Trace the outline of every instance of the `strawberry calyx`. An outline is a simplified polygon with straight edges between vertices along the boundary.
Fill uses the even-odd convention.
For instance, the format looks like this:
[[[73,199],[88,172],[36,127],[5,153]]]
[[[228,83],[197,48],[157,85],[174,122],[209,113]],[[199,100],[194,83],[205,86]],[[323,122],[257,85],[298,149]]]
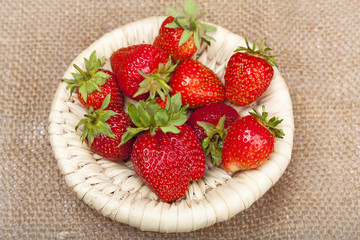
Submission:
[[[256,109],[252,107],[252,110],[255,112],[249,112],[251,116],[255,117],[260,123],[268,129],[269,129],[269,131],[273,133],[275,137],[279,138],[283,138],[284,134],[285,135],[282,129],[277,128],[277,126],[284,120],[282,119],[278,120],[280,119],[277,117],[272,117],[271,119],[267,120],[268,114],[265,109],[265,106],[262,106],[262,113],[260,114]]]
[[[173,64],[171,60],[171,55],[168,60],[165,64],[160,62],[158,66],[158,70],[156,72],[147,74],[140,70],[138,72],[144,79],[139,85],[138,91],[134,94],[134,98],[145,93],[149,92],[149,96],[147,100],[154,100],[158,94],[163,101],[165,101],[165,96],[169,94],[173,89],[168,85],[172,73],[178,65],[179,61]]]
[[[261,43],[259,48],[257,50],[257,39],[254,41],[252,47],[250,46],[248,41],[246,37],[245,36],[246,47],[240,46],[233,52],[235,52],[244,51],[249,54],[263,59],[267,61],[271,66],[275,66],[278,67],[278,66],[274,60],[273,58],[277,57],[279,55],[267,55],[267,52],[273,49],[266,47],[265,49],[264,46],[266,41],[265,37]]]
[[[89,110],[88,114],[84,114],[85,118],[79,121],[75,128],[76,132],[81,125],[85,125],[81,137],[82,143],[86,138],[88,141],[90,149],[92,144],[94,139],[98,137],[100,133],[104,135],[108,136],[112,138],[116,138],[116,136],[111,130],[110,126],[106,122],[111,117],[119,114],[111,110],[104,110],[109,106],[111,94],[108,94],[104,100],[101,107],[96,110],[91,106]]]
[[[212,43],[209,41],[215,41],[214,38],[206,34],[206,32],[212,32],[216,31],[216,27],[208,24],[202,23],[198,20],[206,14],[205,12],[198,14],[198,6],[196,2],[191,0],[186,0],[183,7],[183,11],[178,10],[174,8],[167,8],[167,10],[174,19],[174,21],[166,25],[167,28],[180,28],[184,29],[181,37],[179,43],[179,47],[183,44],[194,34],[194,38],[195,46],[199,49],[200,47],[200,41],[201,39],[209,45]]]
[[[119,146],[125,144],[129,140],[140,133],[149,130],[151,135],[154,136],[157,130],[161,130],[165,133],[169,132],[177,134],[181,131],[176,127],[183,125],[187,120],[186,110],[188,107],[188,105],[182,106],[181,95],[182,94],[178,93],[173,96],[167,96],[166,107],[162,108],[155,100],[147,101],[142,100],[133,104],[129,102],[128,109],[128,113],[132,121],[136,127],[134,128],[127,128],[127,131],[123,134],[121,142]]]
[[[77,87],[81,95],[85,102],[87,102],[87,95],[93,92],[98,91],[102,92],[99,87],[105,84],[107,78],[112,76],[98,69],[103,65],[104,57],[98,59],[96,55],[96,51],[93,51],[88,59],[84,58],[85,66],[85,72],[80,67],[75,64],[73,66],[79,73],[71,73],[74,79],[63,79],[61,80],[69,84],[65,89],[70,89],[70,97]]]
[[[224,128],[226,115],[225,115],[220,118],[218,123],[216,127],[213,124],[205,122],[199,121],[196,123],[204,129],[207,136],[203,139],[201,141],[201,145],[204,152],[205,156],[211,154],[211,157],[213,165],[216,166],[221,164],[223,143],[226,134],[226,130]]]

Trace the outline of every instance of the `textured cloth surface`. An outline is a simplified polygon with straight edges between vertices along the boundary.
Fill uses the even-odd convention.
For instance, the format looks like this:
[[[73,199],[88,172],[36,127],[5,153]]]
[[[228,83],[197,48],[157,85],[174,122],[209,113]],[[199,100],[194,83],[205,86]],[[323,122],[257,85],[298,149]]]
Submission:
[[[360,77],[358,64],[360,60],[360,22],[359,1],[287,1],[199,0],[199,8],[207,13],[205,20],[222,26],[250,40],[267,38],[267,43],[278,56],[277,62],[288,85],[293,104],[295,127],[294,145],[292,159],[283,176],[262,198],[230,220],[196,232],[177,234],[164,234],[144,232],[104,217],[79,200],[64,182],[52,152],[47,131],[47,121],[53,96],[63,74],[73,59],[99,37],[121,25],[155,15],[167,15],[166,7],[171,6],[179,8],[184,1],[127,0],[119,1],[77,1],[3,0],[0,12],[0,105],[0,230],[0,239],[208,239],[360,239],[360,93]]]

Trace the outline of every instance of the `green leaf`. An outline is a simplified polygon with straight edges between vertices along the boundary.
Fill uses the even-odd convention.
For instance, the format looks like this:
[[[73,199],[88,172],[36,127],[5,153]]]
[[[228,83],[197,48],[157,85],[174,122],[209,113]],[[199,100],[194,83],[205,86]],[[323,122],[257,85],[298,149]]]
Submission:
[[[170,13],[171,16],[175,18],[179,17],[184,16],[184,13],[181,11],[171,7],[169,7],[165,9]]]
[[[179,28],[179,25],[174,21],[166,25],[165,26],[165,27],[175,29],[175,28]]]
[[[90,56],[89,59],[88,63],[88,67],[85,68],[88,70],[93,69],[97,61],[96,52],[97,51],[93,51]]]
[[[87,86],[86,87],[87,94],[88,93],[92,93],[96,91],[101,91],[99,87],[95,82],[94,80],[96,79],[92,79],[92,81],[86,81],[83,85]]]
[[[184,30],[181,37],[179,42],[179,46],[183,45],[191,36],[191,35],[194,33],[186,29],[184,29]]]
[[[82,74],[78,73],[71,73],[73,77],[76,81],[78,81],[84,78],[84,76]]]
[[[108,136],[112,138],[116,138],[116,135],[112,133],[112,132],[109,125],[107,123],[103,122],[98,121],[100,122],[97,123],[97,127],[99,128],[99,133],[103,133],[101,134]]]
[[[143,126],[146,127],[150,126],[151,124],[151,118],[149,114],[144,108],[141,104],[137,104],[136,106],[138,111],[140,120]]]
[[[158,128],[153,128],[155,127],[151,128],[150,129],[150,135],[153,136],[156,134],[156,129]]]
[[[95,73],[93,77],[99,78],[103,78],[104,79],[104,83],[105,83],[107,78],[111,77],[111,75],[102,71],[99,71]]]
[[[145,78],[139,85],[139,87],[137,91],[133,96],[134,98],[145,93],[149,92],[150,91],[151,83],[150,85],[151,80],[147,78]]]
[[[225,126],[225,123],[226,115],[223,115],[219,120],[216,128],[223,130]]]
[[[144,127],[141,121],[140,120],[139,114],[134,104],[130,103],[128,105],[128,114],[130,117],[132,121],[135,125],[135,126],[140,127]]]
[[[179,25],[178,26],[184,29],[186,29],[190,26],[188,26],[189,23],[187,19],[185,18],[177,18],[173,21],[175,22]]]
[[[148,128],[127,128],[127,130],[123,135],[122,134],[121,141],[118,147],[124,144],[130,140],[132,138],[138,134],[138,133],[148,130]]]
[[[102,104],[100,108],[100,110],[102,110],[103,111],[107,106],[108,108],[109,103],[110,105],[111,94],[108,94],[104,99]]]
[[[195,19],[196,21],[200,19],[202,17],[206,15],[206,13],[204,12],[202,12],[196,16]]]
[[[212,162],[214,166],[217,166],[221,164],[222,158],[222,147],[217,146],[215,143],[213,146],[212,144],[211,150],[210,148]]]
[[[264,39],[261,44],[259,48],[259,51],[262,52],[263,50],[263,49],[266,39]]]
[[[155,112],[154,117],[155,122],[156,126],[163,126],[169,121],[170,117],[166,109],[161,108]]]
[[[186,0],[183,7],[184,7],[184,9],[185,13],[186,13],[191,16],[196,17],[198,12],[198,7],[196,2],[191,0]]]
[[[176,134],[180,132],[180,130],[176,127],[172,125],[173,126],[164,126],[159,128],[165,133],[169,132],[174,133]]]
[[[172,114],[171,105],[172,100],[171,99],[170,95],[168,95],[166,101],[165,109],[168,110],[169,114]]]
[[[156,113],[156,110],[157,112],[160,108],[161,110],[161,108],[158,103],[155,102],[155,101],[151,101],[147,103],[147,107],[151,113]]]
[[[164,101],[166,101],[166,97],[164,93],[162,91],[158,90],[157,91],[158,96],[159,95],[161,100]]]
[[[75,127],[76,132],[79,127],[87,122],[87,120],[85,117],[83,120],[82,118],[76,126]]]
[[[182,106],[181,93],[179,92],[177,93],[170,98],[170,102],[168,98],[168,101],[170,105],[169,112],[170,114],[178,112],[181,108]]]
[[[212,37],[206,34],[202,34],[201,37],[202,39],[210,42],[211,41],[215,41],[217,40]]]
[[[216,129],[216,125],[215,127],[213,124],[205,122],[199,121],[197,121],[197,124],[205,130],[206,135],[208,135],[208,137],[211,133],[212,132]]]
[[[200,36],[199,31],[195,31],[194,34],[194,39],[195,45],[197,49],[200,49]]]
[[[91,68],[90,63],[88,59],[84,58],[85,65],[85,69],[87,69],[87,70]]]
[[[87,102],[87,92],[86,85],[82,85],[79,87],[79,91],[84,101]]]
[[[189,118],[185,115],[187,114],[176,114],[176,116],[172,116],[171,119],[170,121],[169,119],[169,123],[175,126],[179,126],[183,125],[187,120]]]
[[[197,29],[196,24],[194,20],[190,20],[189,29],[192,33],[193,32]]]
[[[117,115],[119,114],[111,110],[107,110],[105,111],[101,111],[103,112],[99,114],[99,118],[100,117],[102,121],[106,121],[110,119],[110,117]]]
[[[256,48],[257,42],[258,40],[257,39],[253,42],[253,46],[252,49],[255,50]]]
[[[202,140],[201,141],[201,145],[203,150],[205,154],[206,157],[208,155],[210,150],[208,148],[210,142],[210,138],[208,137],[207,137]]]
[[[214,26],[207,24],[202,23],[201,26],[202,29],[208,32],[213,32],[217,30],[218,29]]]
[[[245,36],[245,40],[247,48],[247,49],[251,49],[249,45],[249,43],[246,37]]]

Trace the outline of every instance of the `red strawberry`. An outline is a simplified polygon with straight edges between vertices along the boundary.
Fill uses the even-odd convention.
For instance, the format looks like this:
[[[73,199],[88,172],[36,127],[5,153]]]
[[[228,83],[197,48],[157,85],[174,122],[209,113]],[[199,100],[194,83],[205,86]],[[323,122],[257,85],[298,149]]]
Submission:
[[[175,66],[171,65],[168,55],[158,48],[149,44],[140,44],[118,49],[115,53],[113,53],[110,59],[112,69],[117,79],[119,85],[124,94],[133,99],[138,100],[147,99],[150,95],[153,100],[155,93],[165,95],[171,90],[167,85],[166,82],[169,78],[169,74],[174,70]]]
[[[188,125],[182,125],[177,128],[181,131],[177,134],[171,133],[165,133],[160,130],[156,130],[155,135],[151,137],[150,130],[139,137],[135,142],[133,146],[134,150],[131,155],[131,160],[134,166],[135,171],[138,176],[147,183],[150,188],[157,194],[159,198],[166,202],[170,202],[182,197],[185,194],[191,180],[196,180],[200,178],[205,170],[204,160],[204,154],[197,138],[193,130]],[[194,162],[201,166],[196,166],[194,172]]]
[[[96,57],[96,53],[97,52],[93,51],[89,59],[84,58],[86,71],[81,70],[78,66],[74,64],[74,66],[80,73],[72,73],[74,79],[64,79],[62,80],[68,83],[67,89],[71,89],[71,95],[77,87],[78,89],[78,98],[81,104],[88,108],[92,107],[95,109],[99,109],[107,95],[111,94],[111,104],[119,108],[123,108],[123,96],[121,91],[117,84],[116,78],[114,74],[110,71],[106,70],[100,68],[103,63],[103,58],[99,59]]]
[[[155,102],[162,108],[166,108],[167,98],[166,96],[165,100],[163,100],[159,97],[155,99]]]
[[[186,59],[192,57],[200,47],[200,43],[201,39],[210,45],[210,40],[216,40],[206,34],[205,32],[211,32],[216,30],[216,28],[207,24],[200,23],[199,18],[206,14],[204,13],[198,14],[198,10],[197,3],[190,0],[184,2],[184,12],[171,8],[167,9],[171,15],[165,19],[160,28],[159,33],[154,42],[154,45],[158,47],[171,56],[174,61]]]
[[[201,141],[202,148],[206,156],[210,154],[212,161],[214,165],[221,165],[223,142],[225,137],[226,131],[239,117],[238,112],[230,106],[223,103],[211,103],[200,108],[194,111],[190,116],[187,122],[188,125],[193,128],[198,137]]]
[[[266,40],[264,39],[258,51],[256,48],[256,41],[254,42],[252,50],[246,38],[247,47],[239,47],[231,57],[226,68],[226,72],[224,77],[225,81],[226,95],[227,100],[235,105],[240,106],[247,105],[257,100],[267,89],[273,77],[274,69],[273,71],[272,65],[277,66],[273,59],[274,55],[270,56],[266,56],[265,53],[272,49],[268,48],[263,49]],[[240,51],[246,51],[244,52],[238,52]]]
[[[129,158],[132,150],[133,140],[128,141],[125,145],[119,146],[122,137],[128,127],[133,127],[131,120],[124,110],[123,110],[108,104],[110,103],[110,94],[105,98],[101,107],[97,111],[90,107],[89,114],[85,115],[86,117],[79,122],[75,129],[77,130],[79,126],[84,124],[84,129],[81,137],[83,141],[87,142],[91,150],[103,157],[107,158],[114,161],[120,161]]]
[[[190,59],[186,59],[180,63],[172,74],[170,80],[169,84],[172,89],[171,96],[179,92],[181,93],[183,104],[188,104],[190,108],[194,108],[198,107],[214,102],[222,102],[225,98],[225,94],[224,87],[221,82],[219,78],[212,70],[196,60]]]
[[[200,179],[205,170],[205,158],[199,140],[192,129],[184,123],[187,119],[185,111],[188,106],[182,106],[180,93],[172,97],[167,99],[166,109],[162,108],[154,101],[145,102],[143,101],[137,102],[136,105],[129,104],[129,114],[137,128],[129,128],[127,132],[123,137],[123,143],[130,139],[142,131],[146,131],[141,136],[137,138],[133,146],[133,151],[131,155],[131,159],[136,173],[162,201],[171,202],[183,196],[188,188],[190,181]]]
[[[232,125],[239,117],[238,112],[232,107],[224,103],[212,103],[199,108],[189,115],[189,118],[186,123],[193,129],[200,140],[205,139],[203,138],[207,137],[205,130],[198,124],[199,121],[209,123],[215,126],[217,125],[221,117],[225,115],[226,116],[224,124],[224,128],[226,129]]]
[[[274,150],[274,145],[275,137],[281,138],[285,135],[282,130],[275,127],[283,121],[275,117],[274,117],[267,121],[267,112],[265,112],[265,108],[263,105],[263,113],[261,114],[254,109],[254,114],[252,111],[249,115],[237,120],[228,130],[225,137],[222,155],[222,164],[227,171],[234,172],[240,170],[245,170],[255,168],[263,164]]]

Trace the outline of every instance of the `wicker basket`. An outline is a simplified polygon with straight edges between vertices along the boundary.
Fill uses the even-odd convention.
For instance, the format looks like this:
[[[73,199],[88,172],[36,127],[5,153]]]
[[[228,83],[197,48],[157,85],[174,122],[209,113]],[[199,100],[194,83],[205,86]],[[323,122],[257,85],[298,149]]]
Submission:
[[[207,170],[201,179],[191,183],[185,197],[173,203],[164,203],[135,175],[131,161],[116,163],[103,158],[91,152],[87,146],[81,143],[80,138],[81,132],[73,129],[86,112],[85,108],[81,106],[75,94],[69,99],[69,92],[66,88],[66,83],[60,83],[54,98],[49,117],[49,129],[50,139],[54,154],[67,185],[76,193],[77,197],[102,214],[114,220],[140,229],[144,231],[169,232],[187,232],[210,226],[218,222],[225,221],[249,207],[277,182],[285,170],[291,158],[293,142],[294,126],[291,100],[286,84],[276,67],[274,77],[268,89],[254,105],[260,110],[263,104],[271,115],[276,115],[285,120],[280,125],[285,133],[285,137],[275,141],[275,150],[268,161],[257,169],[230,174],[220,167],[213,167],[211,161],[207,160]],[[72,77],[70,73],[75,71],[73,64],[84,67],[83,58],[89,56],[93,50],[97,50],[97,55],[109,59],[112,53],[119,48],[142,43],[152,43],[156,36],[164,17],[152,17],[125,25],[103,36],[80,54],[73,62],[63,77],[68,78]],[[235,48],[246,43],[243,38],[217,25],[217,31],[211,35],[217,40],[210,47],[203,45],[195,58],[209,67],[223,80],[226,65]],[[247,115],[250,107],[236,107],[241,116]],[[108,60],[103,68],[111,70]]]

